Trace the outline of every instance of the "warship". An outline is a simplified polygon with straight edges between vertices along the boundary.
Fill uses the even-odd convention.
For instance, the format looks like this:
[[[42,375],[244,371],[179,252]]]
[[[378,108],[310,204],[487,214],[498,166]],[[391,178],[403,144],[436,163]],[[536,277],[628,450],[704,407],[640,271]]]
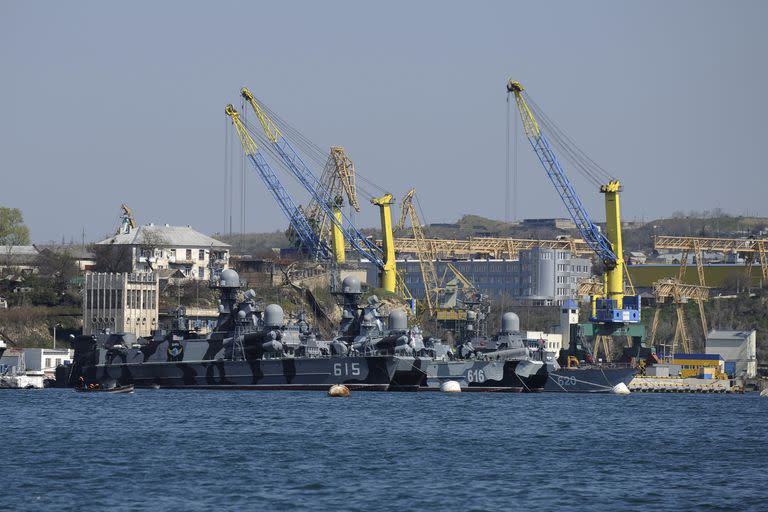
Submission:
[[[547,369],[548,377],[543,391],[548,392],[589,393],[610,393],[620,384],[627,386],[637,373],[637,368],[627,364],[604,364],[594,360],[592,343],[583,334],[578,319],[578,306],[574,300],[567,300],[562,304],[560,330],[563,337],[563,348],[558,359],[548,358],[547,363]]]
[[[377,300],[373,297],[363,306],[358,303],[361,296],[359,280],[346,278],[338,295],[342,298],[343,310],[339,336],[330,340],[320,339],[303,319],[291,326],[286,326],[283,309],[277,303],[261,307],[253,290],[247,290],[239,301],[240,278],[236,271],[227,268],[210,285],[220,291],[219,315],[213,332],[205,338],[181,329],[183,321],[172,332],[156,331],[149,340],[122,333],[105,333],[95,336],[81,336],[72,340],[75,353],[67,381],[70,387],[81,381],[107,388],[130,385],[140,388],[186,388],[326,390],[333,384],[343,384],[351,389],[368,390],[418,389],[424,373],[415,363],[417,351],[428,358],[430,350],[424,347],[418,330],[402,329],[402,312],[392,312],[387,327],[377,309]]]
[[[435,338],[425,339],[418,326],[409,327],[406,312],[396,309],[385,315],[380,312],[382,304],[375,295],[362,302],[362,283],[352,275],[344,279],[338,291],[332,292],[339,302],[342,312],[336,335],[328,340],[320,339],[301,314],[297,322],[286,325],[283,309],[277,304],[261,305],[252,289],[247,290],[239,301],[240,279],[236,271],[227,268],[210,286],[219,290],[219,316],[212,334],[200,338],[195,332],[185,330],[184,309],[179,307],[174,330],[154,332],[152,338],[140,338],[128,333],[106,333],[78,337],[73,340],[74,359],[65,378],[69,387],[83,383],[108,388],[130,385],[140,388],[263,389],[326,390],[336,383],[358,390],[438,390],[443,382],[453,379],[469,391],[541,391],[546,381],[545,353],[540,348],[527,346],[519,333],[519,321],[513,313],[504,314],[501,331],[496,336],[460,346],[456,350]]]
[[[436,342],[427,345],[435,348],[432,359],[422,359],[418,361],[425,374],[421,384],[421,390],[439,390],[446,381],[457,381],[462,391],[480,391],[535,392],[542,391],[547,381],[547,358],[553,359],[554,355],[546,351],[535,341],[526,339],[520,328],[519,317],[515,313],[507,312],[502,315],[500,331],[496,335],[488,337],[474,336],[458,346],[455,351],[450,349],[438,349],[442,343]],[[475,317],[472,313],[468,318],[471,322]],[[471,323],[467,330],[473,331]]]

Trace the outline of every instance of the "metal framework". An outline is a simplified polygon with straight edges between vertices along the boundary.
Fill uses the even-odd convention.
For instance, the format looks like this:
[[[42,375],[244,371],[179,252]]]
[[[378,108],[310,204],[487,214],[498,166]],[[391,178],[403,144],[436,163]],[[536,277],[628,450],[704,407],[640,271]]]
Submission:
[[[409,219],[414,237],[414,251],[417,255],[425,289],[425,300],[429,316],[434,317],[438,303],[440,284],[435,266],[436,253],[424,237],[423,227],[413,204],[413,197],[416,191],[413,187],[403,198],[401,206],[401,213],[396,229],[404,229],[407,220]],[[397,241],[395,241],[395,249],[397,252]]]
[[[768,240],[760,239],[714,238],[692,237],[662,235],[654,237],[654,249],[682,250],[680,277],[681,281],[685,274],[685,269],[690,251],[695,252],[700,284],[704,286],[703,258],[702,251],[746,253],[746,270],[749,278],[751,275],[752,265],[756,258],[760,262],[762,282],[768,281],[768,256],[765,251]]]
[[[356,229],[341,211],[337,217],[333,212],[331,195],[324,189],[322,184],[309,168],[280,130],[276,123],[272,120],[247,88],[241,88],[241,96],[248,101],[262,126],[264,132],[272,147],[278,155],[285,166],[308,192],[330,221],[340,230],[346,240],[357,253],[375,263],[379,268],[383,269],[385,263],[382,257],[382,252],[380,248]]]
[[[699,306],[699,311],[704,337],[708,330],[703,304],[709,298],[709,290],[706,286],[686,284],[677,279],[663,279],[653,283],[653,290],[657,302],[650,334],[650,345],[654,343],[658,326],[661,304],[670,298],[675,306],[677,319],[673,341],[669,350],[669,354],[674,354],[679,341],[684,353],[690,353],[691,345],[687,332],[683,306],[688,300],[695,300]]]
[[[567,250],[576,255],[587,255],[592,253],[591,249],[582,239],[544,240],[536,240],[505,238],[472,238],[464,240],[424,238],[423,243],[429,246],[429,251],[441,258],[465,257],[479,255],[495,259],[517,259],[520,250],[536,248]],[[397,237],[395,241],[395,248],[397,253],[417,253],[419,249],[419,243],[416,238]]]
[[[329,157],[320,178],[321,186],[327,191],[333,202],[332,206],[343,207],[345,195],[349,206],[360,212],[360,207],[357,199],[355,179],[355,168],[352,161],[341,146],[331,146]],[[326,243],[330,243],[332,221],[327,217],[314,197],[307,208],[307,217],[316,230],[318,237]]]
[[[246,156],[253,166],[289,221],[291,229],[298,236],[301,245],[311,254],[322,257],[328,257],[330,253],[328,246],[319,239],[308,221],[301,208],[297,207],[290,195],[283,186],[267,161],[259,150],[257,145],[240,118],[239,114],[231,104],[226,106],[225,113],[230,117],[239,137]]]

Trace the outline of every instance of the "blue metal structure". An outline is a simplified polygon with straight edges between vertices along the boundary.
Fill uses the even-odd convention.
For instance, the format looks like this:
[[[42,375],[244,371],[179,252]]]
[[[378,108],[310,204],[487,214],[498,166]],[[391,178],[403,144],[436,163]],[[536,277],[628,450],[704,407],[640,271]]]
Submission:
[[[265,133],[275,151],[280,157],[284,164],[311,195],[323,211],[329,220],[337,226],[354,250],[367,259],[373,262],[381,269],[384,265],[382,250],[374,242],[366,237],[356,229],[345,214],[341,212],[342,220],[337,219],[331,205],[335,203],[329,192],[322,185],[320,180],[309,168],[272,120],[256,101],[248,89],[244,88],[242,92],[243,97],[248,100],[261,123]]]
[[[330,256],[330,248],[320,240],[300,208],[296,206],[292,198],[283,186],[267,161],[258,149],[252,138],[248,132],[234,107],[228,105],[225,110],[226,114],[231,117],[240,138],[247,157],[289,221],[291,227],[299,238],[300,248],[315,257],[326,258]]]

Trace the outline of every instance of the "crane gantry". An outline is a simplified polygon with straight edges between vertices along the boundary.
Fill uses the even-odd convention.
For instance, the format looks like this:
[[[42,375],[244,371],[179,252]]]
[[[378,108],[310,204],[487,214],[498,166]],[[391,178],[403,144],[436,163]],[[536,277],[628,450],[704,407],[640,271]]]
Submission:
[[[671,346],[665,342],[662,346],[664,347],[663,353],[670,356],[674,355],[676,347],[679,341],[684,353],[690,353],[692,349],[686,326],[683,305],[689,300],[695,300],[699,305],[699,309],[703,335],[707,335],[708,329],[703,304],[709,297],[709,290],[706,286],[686,284],[677,279],[669,278],[653,282],[653,290],[656,300],[656,306],[650,334],[649,343],[653,344],[656,336],[660,314],[660,307],[667,299],[671,299],[675,307],[677,318],[674,337],[672,341]]]

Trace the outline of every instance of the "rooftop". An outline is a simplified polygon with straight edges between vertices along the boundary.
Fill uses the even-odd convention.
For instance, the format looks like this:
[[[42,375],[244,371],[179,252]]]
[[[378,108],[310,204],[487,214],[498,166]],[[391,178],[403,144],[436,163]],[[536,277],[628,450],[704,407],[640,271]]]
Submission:
[[[148,224],[131,229],[128,233],[121,233],[96,243],[100,245],[144,245],[150,240],[155,244],[161,246],[188,247],[206,247],[229,248],[229,244],[214,239],[195,230],[190,226],[176,226]]]

